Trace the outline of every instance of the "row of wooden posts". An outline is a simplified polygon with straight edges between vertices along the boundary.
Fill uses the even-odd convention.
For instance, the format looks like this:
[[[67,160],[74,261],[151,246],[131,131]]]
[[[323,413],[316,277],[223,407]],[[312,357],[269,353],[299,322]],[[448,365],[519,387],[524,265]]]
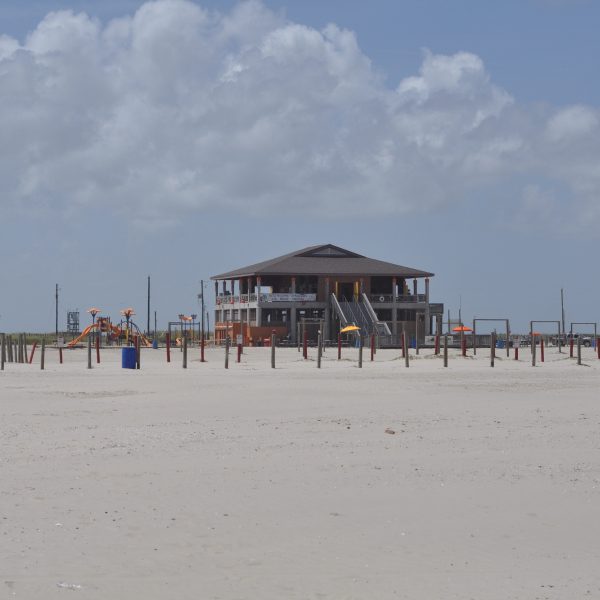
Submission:
[[[29,358],[25,333],[14,336],[0,333],[0,370],[4,370],[5,363],[32,363],[38,342],[33,342]],[[434,355],[443,354],[443,367],[448,367],[448,335],[435,337]],[[406,332],[401,335],[401,353],[406,367],[409,368],[409,356]],[[141,369],[140,336],[134,336],[133,341],[136,355],[135,368]],[[490,366],[494,368],[496,355],[496,333],[490,336]],[[273,334],[270,341],[271,353],[271,368],[276,368],[276,358],[277,336]],[[317,368],[321,368],[323,352],[323,336],[319,331],[317,346]],[[188,339],[184,337],[182,343],[182,367],[186,370],[188,362]],[[362,369],[363,363],[364,337],[358,336],[358,367]],[[534,339],[531,346],[531,365],[536,367],[538,342]],[[87,345],[87,368],[92,369],[92,339],[90,335]],[[45,369],[45,337],[41,339],[40,356],[40,369]],[[377,350],[375,335],[370,335],[370,360],[373,361]],[[226,337],[225,348],[225,368],[229,369],[230,340]],[[308,360],[308,339],[305,331],[302,341],[303,358]],[[578,365],[582,365],[582,347],[580,337],[576,343]],[[171,347],[169,334],[167,334],[166,347],[166,361],[171,363]],[[99,338],[95,337],[96,364],[101,363]],[[545,351],[543,337],[539,343],[540,354],[540,363],[545,361]],[[337,359],[342,360],[342,340],[339,334],[337,346]],[[243,352],[243,344],[237,344],[237,363],[241,362],[241,356]],[[466,344],[464,341],[461,345],[461,352],[464,357],[468,354]],[[570,358],[574,357],[574,341],[570,340]],[[519,346],[514,347],[514,359],[519,361]],[[600,337],[596,342],[597,355],[600,360]],[[204,343],[201,343],[201,362],[205,362],[204,353]],[[59,347],[59,362],[63,364],[63,349]],[[419,354],[418,344],[414,350]],[[444,337],[441,349],[441,338]]]

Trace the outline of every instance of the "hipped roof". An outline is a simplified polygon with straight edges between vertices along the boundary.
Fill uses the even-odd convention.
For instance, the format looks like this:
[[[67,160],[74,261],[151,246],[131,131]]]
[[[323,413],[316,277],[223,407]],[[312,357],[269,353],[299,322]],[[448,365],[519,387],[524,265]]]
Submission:
[[[212,280],[228,280],[246,277],[271,276],[317,275],[324,276],[394,276],[402,278],[413,278],[432,277],[432,273],[366,257],[331,244],[308,247],[291,253],[217,275],[211,277]]]

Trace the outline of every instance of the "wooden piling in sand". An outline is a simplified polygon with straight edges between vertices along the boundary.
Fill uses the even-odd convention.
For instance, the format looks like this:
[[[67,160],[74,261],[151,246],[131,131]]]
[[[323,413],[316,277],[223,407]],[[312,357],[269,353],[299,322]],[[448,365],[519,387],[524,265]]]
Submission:
[[[531,342],[531,354],[532,366],[535,367],[536,365],[536,337],[532,335]]]
[[[581,337],[580,335],[577,339],[577,364],[580,365],[582,364],[581,342]]]
[[[88,335],[87,342],[87,369],[92,369],[92,347],[91,336]]]
[[[543,336],[541,337],[540,338],[540,362],[545,362],[544,342]]]
[[[308,341],[306,329],[304,322],[303,325],[303,357],[305,360],[308,359]]]
[[[96,362],[98,364],[100,364],[101,360],[100,359],[100,333],[98,330],[98,334],[95,337],[95,342]],[[137,335],[136,338],[137,340]]]
[[[361,334],[358,339],[359,339],[358,366],[360,368],[362,368],[363,358],[363,339]]]
[[[448,367],[448,336],[444,334],[444,342],[443,355],[444,367]]]
[[[275,351],[276,343],[276,335],[272,333],[271,338],[271,368],[275,369],[276,367],[276,359],[275,355],[276,349]]]
[[[5,361],[6,357],[5,351],[6,349],[5,344],[6,346],[6,338],[5,333],[1,333],[0,336],[0,370],[4,370]]]
[[[225,353],[224,364],[224,368],[227,369],[229,368],[229,338],[230,337],[226,336],[225,341]]]
[[[136,360],[136,369],[141,369],[141,339],[139,335],[136,335],[135,338]]]
[[[403,332],[403,348],[406,350],[404,355],[405,363],[405,367],[408,368],[409,366],[409,362],[410,358],[409,353],[410,355],[409,350],[407,345],[406,332]]]
[[[23,362],[26,363],[27,361],[27,341],[26,334],[24,333],[22,334],[23,340]]]
[[[182,367],[187,370],[187,349],[188,351],[187,342],[187,335],[183,335],[182,346],[183,354],[182,363]]]
[[[166,332],[166,357],[167,363],[170,363],[171,359],[171,354],[170,350],[171,342],[170,334]]]
[[[492,333],[490,337],[490,366],[493,367],[495,366],[495,351],[496,341],[495,337],[496,337],[494,333]]]
[[[317,368],[321,369],[322,353],[322,338],[323,334],[320,330],[318,333],[318,341],[317,362]]]
[[[337,344],[337,359],[341,361],[342,355],[342,340],[341,333],[338,333]],[[600,351],[599,353],[599,359],[600,357]]]
[[[59,349],[59,364],[63,364],[63,350],[62,346],[59,346],[58,351]]]
[[[241,344],[237,344],[237,363],[239,363],[241,362],[242,346]]]
[[[40,369],[43,370],[45,369],[45,336],[42,337],[40,352]]]
[[[374,361],[375,347],[375,335],[371,333],[370,340],[370,361],[372,362]]]
[[[32,364],[36,348],[37,348],[37,341],[34,341],[32,345],[32,347],[30,355],[27,361],[29,363],[27,364]]]

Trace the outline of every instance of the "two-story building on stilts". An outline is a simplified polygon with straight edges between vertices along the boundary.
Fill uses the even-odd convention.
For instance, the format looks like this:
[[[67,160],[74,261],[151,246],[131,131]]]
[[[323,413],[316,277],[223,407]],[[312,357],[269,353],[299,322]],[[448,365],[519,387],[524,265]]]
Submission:
[[[433,273],[369,258],[330,244],[309,247],[282,256],[213,276],[216,297],[215,320],[215,335],[218,342],[229,336],[234,342],[237,335],[243,335],[244,344],[257,344],[275,331],[279,338],[296,342],[302,325],[312,339],[316,337],[317,328],[322,327],[325,340],[335,341],[340,328],[352,324],[358,326],[363,335],[377,334],[382,345],[397,346],[403,332],[422,341],[424,336],[441,331],[444,304],[430,302],[430,279]]]

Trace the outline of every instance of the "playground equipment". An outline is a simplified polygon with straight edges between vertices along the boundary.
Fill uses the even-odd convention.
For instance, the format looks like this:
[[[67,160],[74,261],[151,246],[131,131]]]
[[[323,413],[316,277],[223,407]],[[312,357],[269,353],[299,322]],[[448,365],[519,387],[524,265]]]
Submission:
[[[91,334],[95,334],[99,336],[105,334],[108,341],[124,341],[126,346],[131,344],[134,335],[137,335],[140,341],[147,347],[151,347],[152,343],[147,337],[143,335],[140,329],[130,318],[135,314],[133,308],[127,308],[120,311],[125,320],[121,320],[120,325],[115,325],[111,322],[109,317],[96,317],[100,309],[90,309],[89,311],[93,318],[93,324],[85,328],[79,336],[68,343],[67,347],[72,348],[81,342]]]

